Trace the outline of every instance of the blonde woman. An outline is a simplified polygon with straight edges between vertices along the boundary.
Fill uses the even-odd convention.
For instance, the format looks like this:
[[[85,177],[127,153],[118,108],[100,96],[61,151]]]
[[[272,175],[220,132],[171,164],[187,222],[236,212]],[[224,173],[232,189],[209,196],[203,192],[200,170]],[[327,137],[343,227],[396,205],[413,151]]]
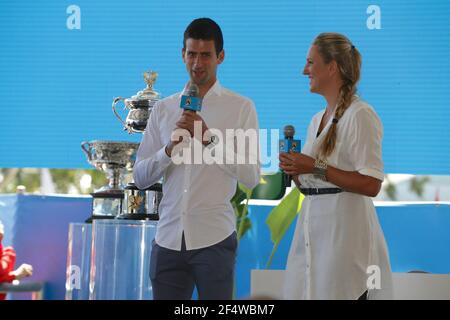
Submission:
[[[322,95],[326,101],[326,108],[315,115],[309,125],[306,142],[301,153],[280,153],[280,168],[293,177],[294,182],[305,196],[288,257],[284,293],[285,299],[367,299],[383,292],[382,297],[387,298],[391,296],[391,274],[387,248],[371,197],[375,197],[380,190],[384,175],[381,148],[383,130],[381,122],[373,108],[356,95],[356,86],[360,77],[361,56],[358,50],[345,36],[335,33],[323,33],[317,36],[310,47],[303,72],[310,80],[310,91]]]

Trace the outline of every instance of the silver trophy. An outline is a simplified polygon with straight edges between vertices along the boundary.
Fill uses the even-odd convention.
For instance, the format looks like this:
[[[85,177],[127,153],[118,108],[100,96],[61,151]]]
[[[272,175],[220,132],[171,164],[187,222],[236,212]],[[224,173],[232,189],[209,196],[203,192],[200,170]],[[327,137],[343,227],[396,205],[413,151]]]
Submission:
[[[99,170],[105,172],[110,183],[102,187],[91,194],[93,197],[93,211],[92,216],[88,221],[97,218],[116,218],[121,212],[121,206],[124,195],[123,190],[123,177],[128,173],[130,173],[134,164],[139,143],[114,141],[94,140],[96,141],[84,142],[80,145],[86,155],[89,163]]]
[[[160,98],[160,94],[152,89],[158,75],[155,71],[147,71],[143,74],[147,87],[132,97],[127,99],[120,97],[114,99],[112,105],[112,109],[115,115],[123,125],[125,130],[129,133],[144,133],[148,119],[155,104]],[[124,219],[146,219],[157,220],[159,216],[158,210],[159,204],[162,198],[162,187],[160,183],[157,183],[144,190],[139,190],[134,183],[129,183],[124,189],[124,198],[122,202],[122,209],[118,217]],[[119,101],[123,101],[125,108],[129,110],[125,122],[117,111],[116,106]]]
[[[109,180],[109,184],[96,191],[120,190],[123,189],[122,180],[123,175],[130,172],[134,164],[139,143],[113,141],[95,140],[88,142],[83,142],[81,146],[88,158],[88,162],[97,169],[105,172]]]
[[[139,91],[136,95],[126,99],[121,97],[114,98],[112,105],[112,109],[115,115],[123,125],[125,130],[126,130],[130,133],[140,133],[144,132],[152,109],[154,105],[160,98],[160,94],[152,89],[158,75],[155,71],[146,71],[144,74],[144,79],[148,86],[143,90]],[[125,106],[129,111],[125,121],[122,118],[116,110],[116,105],[119,101],[123,101]]]
[[[132,182],[126,186],[123,183],[123,177],[133,169],[139,143],[95,140],[88,142],[83,142],[81,146],[87,156],[89,163],[99,170],[105,172],[109,180],[109,184],[92,193],[93,199],[93,210],[92,217],[87,221],[97,218],[153,219],[158,218],[158,208],[162,193],[162,187],[157,184],[141,191]],[[147,71],[143,74],[147,87],[130,98],[117,97],[113,100],[112,109],[115,115],[129,133],[143,133],[154,104],[160,99],[160,94],[152,89],[158,75],[155,71]],[[123,101],[125,108],[129,110],[125,122],[117,111],[116,106],[119,101]],[[141,207],[141,202],[145,204]]]

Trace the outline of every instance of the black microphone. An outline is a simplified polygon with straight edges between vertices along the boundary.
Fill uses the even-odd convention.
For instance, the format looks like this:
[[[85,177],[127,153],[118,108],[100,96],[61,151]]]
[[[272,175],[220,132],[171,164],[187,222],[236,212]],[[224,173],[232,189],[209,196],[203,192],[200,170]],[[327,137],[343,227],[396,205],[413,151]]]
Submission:
[[[183,92],[180,103],[180,108],[186,110],[190,110],[194,112],[201,111],[202,105],[202,99],[200,96],[199,88],[194,82],[190,81]],[[205,141],[207,140],[209,144],[216,142],[217,136],[206,136],[209,137]],[[200,142],[202,142],[202,137],[200,137]],[[194,136],[195,134],[195,128],[194,130]]]
[[[286,142],[290,140],[292,141],[295,133],[295,130],[294,126],[290,125],[286,125],[284,128],[284,138]],[[291,176],[286,174],[287,173],[283,173],[285,185],[286,187],[290,187],[292,182],[292,178]],[[288,153],[289,151],[289,147],[287,151]]]
[[[284,128],[284,139],[281,139],[279,143],[279,152],[283,152],[288,153],[291,151],[296,152],[300,152],[300,148],[301,142],[300,140],[295,140],[294,137],[295,133],[295,129],[294,126],[290,125],[286,125]],[[290,187],[292,182],[292,177],[283,172],[283,176],[284,186],[286,187]]]
[[[190,110],[195,112],[200,111],[201,111],[202,101],[199,94],[199,89],[197,85],[191,81],[187,87],[184,91],[180,102],[180,108],[181,108],[185,110]]]
[[[295,130],[294,126],[290,125],[286,125],[284,128],[284,133],[285,139],[287,139],[292,140],[295,134]]]

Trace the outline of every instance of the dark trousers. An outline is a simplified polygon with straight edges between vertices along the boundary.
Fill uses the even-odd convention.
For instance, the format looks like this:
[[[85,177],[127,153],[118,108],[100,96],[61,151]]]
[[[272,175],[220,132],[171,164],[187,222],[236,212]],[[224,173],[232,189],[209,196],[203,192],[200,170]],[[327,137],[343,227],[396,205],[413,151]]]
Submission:
[[[154,300],[188,300],[192,297],[194,286],[197,287],[198,295],[200,300],[227,300],[232,299],[233,293],[235,261],[236,263],[237,241],[236,231],[224,240],[214,245],[204,248],[192,250],[186,250],[184,234],[182,240],[182,246],[181,251],[172,250],[159,246],[153,240],[150,267],[150,277],[152,284]]]
[[[366,291],[357,299],[360,300],[369,300],[367,299],[368,297],[368,291]]]

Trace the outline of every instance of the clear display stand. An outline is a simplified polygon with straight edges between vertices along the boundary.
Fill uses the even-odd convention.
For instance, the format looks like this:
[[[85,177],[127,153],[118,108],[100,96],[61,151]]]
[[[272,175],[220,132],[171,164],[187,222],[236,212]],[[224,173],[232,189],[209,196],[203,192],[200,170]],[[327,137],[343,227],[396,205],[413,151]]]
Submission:
[[[89,284],[90,262],[91,250],[92,228],[92,224],[82,223],[69,223],[68,244],[66,277],[66,300],[85,300],[89,299]]]
[[[152,299],[152,289],[149,274],[151,250],[151,245],[156,233],[157,221],[147,221],[125,220],[116,219],[108,220],[97,219],[93,221],[92,228],[92,245],[89,290],[89,299],[96,300],[143,300]]]

